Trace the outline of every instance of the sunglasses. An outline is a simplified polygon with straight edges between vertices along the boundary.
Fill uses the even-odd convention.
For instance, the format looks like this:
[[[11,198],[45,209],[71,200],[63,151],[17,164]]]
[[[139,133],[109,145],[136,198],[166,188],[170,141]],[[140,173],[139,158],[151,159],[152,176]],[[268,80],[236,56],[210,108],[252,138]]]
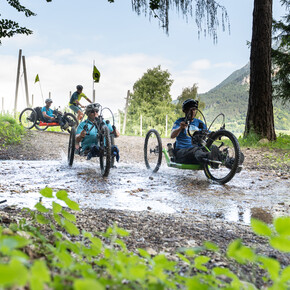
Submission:
[[[93,110],[89,111],[90,115],[92,113],[98,113],[98,110]]]

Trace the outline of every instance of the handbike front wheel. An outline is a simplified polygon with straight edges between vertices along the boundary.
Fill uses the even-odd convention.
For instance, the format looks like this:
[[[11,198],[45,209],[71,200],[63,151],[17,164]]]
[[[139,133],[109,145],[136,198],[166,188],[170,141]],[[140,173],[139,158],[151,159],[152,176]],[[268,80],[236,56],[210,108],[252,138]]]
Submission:
[[[157,130],[153,129],[150,129],[147,133],[145,138],[144,149],[144,158],[147,169],[151,169],[154,173],[158,171],[160,167],[162,160],[162,143],[160,135]]]
[[[70,128],[74,127],[74,128],[78,128],[77,127],[79,123],[75,115],[70,113],[65,113],[64,117],[67,122],[68,122],[70,129],[69,127],[67,130],[70,134],[71,129]]]
[[[68,165],[71,166],[73,165],[75,149],[75,143],[76,133],[76,129],[73,127],[72,126],[70,133],[69,141],[68,152]]]
[[[204,166],[204,171],[207,177],[221,184],[224,184],[228,182],[233,178],[236,173],[237,169],[239,165],[241,153],[239,144],[235,136],[230,132],[225,130],[221,130],[216,132],[207,140],[206,147],[211,150],[215,145],[219,149],[218,158],[221,164],[213,163],[214,164],[206,163]]]
[[[109,174],[111,166],[111,144],[109,128],[105,125],[103,126],[102,127],[100,136],[99,134],[100,146],[100,163],[101,173],[103,177],[107,177]]]
[[[19,117],[19,121],[22,126],[27,129],[31,129],[35,126],[37,119],[37,114],[35,110],[31,108],[26,108],[21,112]]]

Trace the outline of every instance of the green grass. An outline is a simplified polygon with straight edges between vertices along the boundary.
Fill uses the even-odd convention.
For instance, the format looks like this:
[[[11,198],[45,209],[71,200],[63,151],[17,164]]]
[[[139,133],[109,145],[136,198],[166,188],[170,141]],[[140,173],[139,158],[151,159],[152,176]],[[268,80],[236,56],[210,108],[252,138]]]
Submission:
[[[12,116],[8,115],[0,115],[0,146],[4,146],[12,144],[16,144],[20,143],[22,137],[25,133],[25,130]]]
[[[259,139],[260,139],[257,135],[253,134],[249,134],[246,138],[239,137],[238,140],[241,147],[252,147],[256,148],[261,147],[272,149],[279,149],[290,150],[290,135],[279,133],[277,137],[276,141],[272,141],[267,143],[259,143]]]

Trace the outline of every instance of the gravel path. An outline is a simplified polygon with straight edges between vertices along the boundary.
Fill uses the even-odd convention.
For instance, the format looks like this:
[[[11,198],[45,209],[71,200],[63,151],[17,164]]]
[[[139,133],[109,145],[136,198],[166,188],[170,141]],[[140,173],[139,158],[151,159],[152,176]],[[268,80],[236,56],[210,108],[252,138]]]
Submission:
[[[90,232],[103,231],[115,222],[121,227],[129,231],[130,235],[125,241],[129,249],[133,251],[140,247],[145,248],[153,255],[163,251],[172,259],[177,259],[175,252],[181,247],[201,246],[205,240],[218,244],[224,254],[228,244],[235,239],[241,238],[245,244],[255,248],[257,252],[262,253],[267,256],[276,257],[283,266],[290,265],[290,255],[278,253],[268,246],[266,240],[253,234],[250,227],[242,224],[201,217],[197,213],[187,217],[180,214],[157,214],[149,211],[139,212],[100,209],[92,210],[86,209],[77,214],[77,226]],[[52,160],[59,159],[63,153],[67,153],[67,148],[69,136],[67,133],[60,133],[29,131],[20,145],[0,149],[0,160]],[[282,178],[289,178],[289,164],[278,162],[278,158],[283,158],[286,152],[254,149],[246,149],[242,149],[245,154],[245,169],[250,170],[264,170]],[[122,163],[143,162],[143,146],[144,138],[129,136],[122,136],[115,141],[120,150]],[[262,284],[261,272],[257,272],[254,278],[248,266],[241,266],[227,260],[221,255],[217,253],[208,253],[211,257],[210,266],[228,266],[242,278],[253,282],[260,288]],[[0,206],[0,219],[8,225],[14,219],[19,219],[22,215],[18,209]],[[270,155],[276,162],[269,164]],[[163,139],[164,146],[170,139]]]

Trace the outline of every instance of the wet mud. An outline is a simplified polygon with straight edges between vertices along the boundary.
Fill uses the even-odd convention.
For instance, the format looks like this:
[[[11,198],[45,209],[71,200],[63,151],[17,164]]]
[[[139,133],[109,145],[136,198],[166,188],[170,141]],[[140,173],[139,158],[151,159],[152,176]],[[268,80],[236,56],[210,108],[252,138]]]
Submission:
[[[250,171],[245,169],[225,185],[216,184],[207,179],[203,171],[194,171],[169,168],[163,164],[157,173],[152,173],[146,169],[145,165],[141,163],[118,163],[116,168],[111,169],[109,176],[105,178],[101,177],[99,166],[97,158],[87,161],[78,157],[71,168],[67,164],[66,155],[63,151],[60,160],[40,160],[34,161],[4,160],[0,161],[0,200],[7,200],[6,204],[0,204],[0,206],[33,207],[40,197],[39,190],[47,186],[52,188],[56,191],[62,189],[67,190],[71,198],[79,203],[82,208],[89,209],[96,209],[100,208],[136,211],[149,211],[159,213],[174,213],[189,216],[197,214],[206,217],[249,224],[251,216],[260,218],[266,222],[271,223],[273,217],[284,215],[290,215],[290,197],[289,193],[290,183],[289,179],[282,179],[277,176],[261,171]]]

